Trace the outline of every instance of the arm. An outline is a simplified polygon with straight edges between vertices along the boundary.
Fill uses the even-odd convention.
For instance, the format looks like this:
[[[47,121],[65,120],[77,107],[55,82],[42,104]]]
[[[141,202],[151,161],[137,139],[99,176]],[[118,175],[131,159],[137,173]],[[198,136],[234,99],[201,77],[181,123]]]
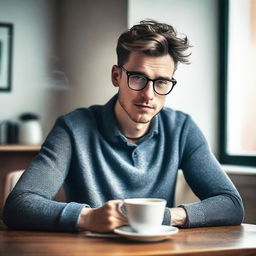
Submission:
[[[184,126],[182,141],[182,158],[180,167],[183,171],[185,179],[195,194],[202,201],[194,203],[182,205],[187,214],[187,221],[184,227],[210,226],[219,225],[236,225],[241,223],[243,219],[244,213],[242,201],[240,196],[233,184],[211,152],[205,139],[201,132],[194,122],[189,118]]]
[[[72,149],[71,140],[66,123],[61,119],[59,119],[50,133],[42,147],[38,155],[32,162],[8,197],[4,209],[4,221],[9,227],[17,229],[29,229],[55,231],[75,231],[75,228],[78,217],[84,205],[77,203],[61,203],[52,200],[55,195],[63,184],[68,172],[71,159],[71,153]]]

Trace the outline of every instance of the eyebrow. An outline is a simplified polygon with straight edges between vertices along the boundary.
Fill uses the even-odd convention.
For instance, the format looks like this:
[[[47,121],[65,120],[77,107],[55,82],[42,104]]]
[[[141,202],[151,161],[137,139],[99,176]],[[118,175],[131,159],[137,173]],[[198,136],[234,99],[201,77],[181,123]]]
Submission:
[[[150,79],[152,79],[148,77],[144,72],[136,71],[130,71],[126,70],[131,74],[135,74],[142,75]],[[160,76],[154,79],[151,80],[171,80],[172,78]]]

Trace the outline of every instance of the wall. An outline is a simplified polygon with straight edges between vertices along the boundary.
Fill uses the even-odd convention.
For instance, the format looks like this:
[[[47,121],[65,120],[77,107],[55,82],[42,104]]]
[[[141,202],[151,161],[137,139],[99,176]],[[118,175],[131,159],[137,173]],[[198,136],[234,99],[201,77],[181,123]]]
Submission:
[[[0,21],[14,23],[13,87],[11,93],[0,93],[0,121],[6,119],[15,119],[21,112],[30,111],[40,113],[45,135],[49,131],[58,115],[63,114],[78,107],[88,106],[92,104],[104,104],[117,90],[111,85],[111,68],[116,62],[115,48],[118,35],[127,28],[127,6],[126,1],[112,0],[105,1],[99,0],[36,0],[0,0]]]
[[[168,97],[167,106],[184,111],[192,115],[193,118],[200,127],[205,135],[213,151],[217,153],[217,148],[218,108],[218,100],[217,96],[218,90],[218,22],[218,1],[210,0],[160,0],[156,1],[152,0],[129,0],[128,11],[128,25],[130,26],[145,18],[149,18],[168,23],[174,26],[178,32],[186,34],[192,46],[191,50],[192,54],[190,59],[191,65],[180,65],[174,76],[178,82],[172,93]]]
[[[55,50],[55,35],[54,31],[55,27],[55,1],[51,0],[0,0],[0,22],[4,22],[13,23],[14,27],[13,56],[13,61],[12,88],[11,92],[0,92],[0,120],[11,119],[16,119],[22,112],[32,111],[39,114],[42,118],[43,124],[46,124],[48,119],[47,112],[48,93],[49,69],[49,63],[51,62],[53,54]]]
[[[78,107],[87,107],[93,104],[105,104],[116,92],[116,88],[113,87],[111,81],[111,71],[112,65],[116,64],[116,55],[115,53],[116,41],[120,33],[126,29],[127,25],[127,6],[126,1],[112,0],[105,1],[63,0],[59,9],[60,25],[60,35],[59,40],[61,61],[63,64],[63,69],[69,81],[69,89],[58,91],[52,91],[53,105],[52,109],[58,111],[55,116],[69,111]]]
[[[0,21],[10,22],[14,23],[13,87],[11,93],[0,93],[0,120],[12,118],[16,118],[21,112],[33,111],[41,115],[45,135],[49,130],[57,116],[78,107],[104,103],[117,91],[111,84],[110,75],[112,65],[116,63],[115,49],[117,36],[128,27],[144,18],[151,18],[173,24],[178,31],[186,33],[193,46],[190,66],[181,65],[175,75],[178,84],[168,100],[167,105],[190,113],[202,129],[214,151],[217,151],[217,56],[217,1],[207,0],[142,0],[138,1],[132,0],[128,1],[128,18],[126,1],[108,0],[108,4],[100,0],[95,1],[91,0],[36,0],[0,0]]]

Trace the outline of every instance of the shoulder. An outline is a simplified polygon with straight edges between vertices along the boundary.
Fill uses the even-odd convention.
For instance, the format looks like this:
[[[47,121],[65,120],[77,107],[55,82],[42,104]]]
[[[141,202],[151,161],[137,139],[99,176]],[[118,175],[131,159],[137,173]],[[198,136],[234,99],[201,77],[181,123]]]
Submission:
[[[96,125],[97,120],[100,118],[102,111],[102,106],[100,105],[93,105],[87,108],[78,108],[66,114],[59,117],[58,120],[59,122],[63,122],[64,123],[68,126],[70,126],[73,128],[79,127],[82,126],[84,127],[85,125],[86,124],[90,126]]]
[[[187,139],[188,137],[198,139],[198,138],[203,139],[204,135],[203,135],[201,130],[190,115],[187,113],[167,107],[164,107],[160,113],[160,124],[163,128],[166,133],[170,132],[169,133],[173,136],[177,136],[184,139]]]
[[[192,119],[190,115],[182,111],[176,110],[168,107],[164,107],[161,111],[160,114],[160,119],[166,124],[168,124],[172,126],[175,126],[176,128],[180,126],[183,126],[188,123],[192,122]]]
[[[78,108],[62,116],[63,118],[68,120],[69,119],[73,119],[78,117],[81,118],[90,118],[97,114],[101,110],[102,106],[100,105],[93,105],[87,108]]]

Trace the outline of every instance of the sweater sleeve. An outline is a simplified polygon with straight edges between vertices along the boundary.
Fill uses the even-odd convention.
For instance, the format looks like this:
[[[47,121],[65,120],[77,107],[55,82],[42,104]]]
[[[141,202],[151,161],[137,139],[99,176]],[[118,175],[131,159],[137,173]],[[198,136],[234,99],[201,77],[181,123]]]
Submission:
[[[68,203],[58,202],[52,200],[60,188],[63,184],[68,173],[72,154],[72,145],[68,127],[63,119],[60,117],[46,139],[38,155],[33,160],[18,182],[13,190],[8,197],[4,207],[4,221],[9,228],[18,229],[43,230],[52,231],[76,231],[76,226],[77,220],[82,209],[86,205],[73,202]]]
[[[181,142],[182,150],[181,162],[180,166],[183,171],[185,179],[195,194],[201,201],[190,204],[181,205],[187,212],[188,219],[185,227],[211,226],[222,225],[236,225],[241,223],[244,216],[244,212],[242,200],[237,190],[212,153],[202,133],[195,123],[194,123],[189,116],[183,128],[183,134]]]

